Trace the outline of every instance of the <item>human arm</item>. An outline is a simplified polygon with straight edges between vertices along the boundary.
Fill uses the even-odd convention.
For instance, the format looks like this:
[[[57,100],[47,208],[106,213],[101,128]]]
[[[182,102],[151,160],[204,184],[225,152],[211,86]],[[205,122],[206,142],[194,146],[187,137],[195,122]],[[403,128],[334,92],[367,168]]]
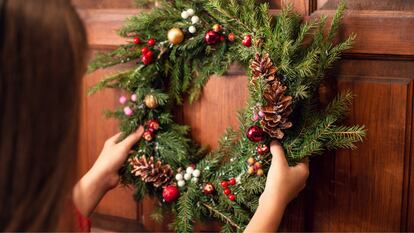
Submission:
[[[108,139],[105,143],[102,151],[98,158],[92,167],[81,179],[75,186],[73,192],[73,201],[80,212],[85,216],[89,216],[93,211],[99,202],[106,193],[118,185],[120,178],[118,174],[118,171],[127,158],[128,155],[131,148],[141,137],[144,130],[141,126],[137,131],[133,133],[120,142],[118,142],[120,135],[120,133]]]
[[[271,144],[272,163],[267,176],[266,187],[259,200],[259,205],[253,217],[246,228],[244,232],[273,232],[277,231],[285,209],[289,202],[298,195],[301,190],[305,187],[306,181],[309,174],[308,164],[308,160],[297,164],[297,165],[290,168],[286,159],[283,147],[278,142],[274,141]]]

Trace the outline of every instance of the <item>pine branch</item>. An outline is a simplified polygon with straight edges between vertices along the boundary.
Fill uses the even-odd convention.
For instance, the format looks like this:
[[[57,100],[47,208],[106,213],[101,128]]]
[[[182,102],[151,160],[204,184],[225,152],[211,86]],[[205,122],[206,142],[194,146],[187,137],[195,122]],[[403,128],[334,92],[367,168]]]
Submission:
[[[237,224],[228,216],[224,213],[223,213],[216,209],[212,206],[206,203],[202,203],[203,207],[204,206],[211,211],[212,214],[223,220],[232,226],[239,230],[242,230],[242,228]]]

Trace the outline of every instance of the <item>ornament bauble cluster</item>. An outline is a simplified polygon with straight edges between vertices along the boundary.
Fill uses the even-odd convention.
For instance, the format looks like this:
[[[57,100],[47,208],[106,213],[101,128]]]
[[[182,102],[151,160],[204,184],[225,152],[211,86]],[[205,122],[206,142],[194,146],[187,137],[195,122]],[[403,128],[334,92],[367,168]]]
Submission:
[[[254,174],[258,176],[263,176],[264,174],[264,170],[262,168],[262,163],[256,160],[256,159],[252,157],[247,160],[248,168],[248,170],[247,171],[249,175],[253,175]]]
[[[145,129],[146,128],[143,134],[143,137],[145,141],[149,142],[153,140],[155,138],[156,134],[156,133],[160,127],[160,125],[158,121],[154,119],[151,119],[153,120],[149,120],[145,125]]]
[[[178,188],[179,187],[184,187],[186,184],[187,181],[188,183],[191,179],[191,182],[196,183],[197,183],[201,174],[201,171],[197,169],[195,169],[191,166],[189,166],[185,171],[181,171],[176,174],[175,178],[177,181]]]
[[[184,20],[190,20],[192,25],[188,27],[188,33],[189,31],[192,35],[193,34],[197,32],[195,25],[199,23],[200,19],[196,14],[195,16],[195,11],[191,8],[184,11],[182,11],[181,16]]]
[[[143,156],[130,159],[128,161],[131,167],[131,173],[136,176],[142,178],[140,179],[146,183],[151,183],[155,187],[164,187],[171,184],[173,180],[173,170],[169,164],[163,165],[161,161],[159,160],[156,161],[152,155],[148,160],[144,154]]]

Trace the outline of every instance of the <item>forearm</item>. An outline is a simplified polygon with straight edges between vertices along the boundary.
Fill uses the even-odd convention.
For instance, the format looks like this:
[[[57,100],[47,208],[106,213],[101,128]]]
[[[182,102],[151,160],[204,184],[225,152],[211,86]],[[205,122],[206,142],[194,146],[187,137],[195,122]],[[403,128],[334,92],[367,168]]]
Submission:
[[[274,194],[268,193],[265,191],[262,195],[260,199],[259,205],[253,217],[246,228],[244,232],[276,232],[278,228],[284,213],[286,205],[284,201],[278,199]]]
[[[81,213],[85,216],[89,216],[93,211],[102,198],[108,190],[104,183],[100,180],[98,175],[94,174],[95,173],[90,171],[81,178],[81,179],[75,186],[73,192],[73,200],[75,205]]]

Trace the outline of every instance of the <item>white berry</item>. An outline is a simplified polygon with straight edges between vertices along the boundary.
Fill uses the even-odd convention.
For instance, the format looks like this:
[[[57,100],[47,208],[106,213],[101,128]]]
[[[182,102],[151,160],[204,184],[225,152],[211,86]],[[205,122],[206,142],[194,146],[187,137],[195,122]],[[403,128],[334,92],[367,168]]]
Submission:
[[[197,183],[199,179],[196,177],[194,177],[190,180],[194,183]]]
[[[188,181],[189,180],[190,180],[192,176],[190,175],[192,174],[187,173],[184,175],[184,179]]]
[[[201,174],[200,170],[196,169],[195,169],[192,174],[194,177],[199,177]]]
[[[193,16],[195,12],[194,10],[190,8],[191,9],[189,9],[186,11],[189,16]]]
[[[189,166],[191,167],[187,167],[186,172],[186,173],[191,175],[192,174],[194,170],[193,167]]]
[[[196,33],[196,27],[192,26],[191,25],[188,29],[189,32],[193,34]]]
[[[177,185],[180,187],[184,187],[185,185],[185,181],[183,180],[181,180],[177,182]]]
[[[197,24],[200,20],[198,16],[193,16],[191,19],[191,20],[193,24]]]
[[[179,181],[183,180],[183,175],[179,173],[177,174],[176,174],[175,178],[178,182]]]
[[[181,16],[183,19],[187,19],[189,16],[188,12],[187,11],[183,11],[181,14]]]

